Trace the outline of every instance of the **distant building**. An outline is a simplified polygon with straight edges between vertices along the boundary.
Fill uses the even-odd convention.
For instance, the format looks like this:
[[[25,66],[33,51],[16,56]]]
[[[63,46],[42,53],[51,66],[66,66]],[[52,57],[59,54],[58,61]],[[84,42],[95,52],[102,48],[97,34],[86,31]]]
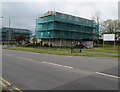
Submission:
[[[97,24],[92,20],[87,19],[66,14],[65,14],[58,12],[50,11],[43,15],[38,17],[38,19],[36,19],[36,30],[35,28],[36,38],[40,41],[41,41],[43,45],[46,44],[51,45],[52,43],[52,46],[69,46],[73,45],[71,46],[78,44],[82,41],[82,42],[85,41],[89,41],[98,40],[99,34],[99,25]]]
[[[0,29],[0,41],[8,42],[16,40],[15,39],[14,40],[15,36],[21,35],[25,37],[25,41],[29,41],[32,34],[30,30],[26,29],[12,28],[2,27],[4,28]]]

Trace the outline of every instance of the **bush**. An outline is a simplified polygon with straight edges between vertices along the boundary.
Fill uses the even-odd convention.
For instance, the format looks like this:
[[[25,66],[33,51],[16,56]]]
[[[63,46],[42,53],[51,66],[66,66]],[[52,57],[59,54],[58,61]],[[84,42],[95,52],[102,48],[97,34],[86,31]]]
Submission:
[[[25,47],[33,47],[35,45],[32,43],[27,43],[29,44],[25,44]]]
[[[26,44],[25,43],[25,47],[39,47],[40,45],[40,43],[34,43],[36,44],[30,43]]]
[[[8,92],[5,90],[3,88],[1,92]]]
[[[93,48],[94,47],[102,47],[104,45],[102,44],[94,44]]]

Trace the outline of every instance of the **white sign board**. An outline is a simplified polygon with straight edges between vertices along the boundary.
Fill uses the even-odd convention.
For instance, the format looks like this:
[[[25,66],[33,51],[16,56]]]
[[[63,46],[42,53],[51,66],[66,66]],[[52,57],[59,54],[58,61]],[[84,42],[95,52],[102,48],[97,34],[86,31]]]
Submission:
[[[103,37],[103,41],[115,41],[115,34],[104,34]]]

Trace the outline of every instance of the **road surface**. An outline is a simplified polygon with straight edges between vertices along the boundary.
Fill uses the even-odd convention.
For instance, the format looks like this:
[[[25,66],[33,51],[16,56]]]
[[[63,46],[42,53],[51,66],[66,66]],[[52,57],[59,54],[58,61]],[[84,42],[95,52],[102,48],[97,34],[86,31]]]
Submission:
[[[2,50],[2,61],[3,75],[2,77],[9,82],[22,90],[118,90],[118,78],[119,80],[118,73],[118,60],[117,58],[97,57],[92,57],[76,56],[72,56],[56,55],[39,53],[27,52],[23,51],[7,50]]]

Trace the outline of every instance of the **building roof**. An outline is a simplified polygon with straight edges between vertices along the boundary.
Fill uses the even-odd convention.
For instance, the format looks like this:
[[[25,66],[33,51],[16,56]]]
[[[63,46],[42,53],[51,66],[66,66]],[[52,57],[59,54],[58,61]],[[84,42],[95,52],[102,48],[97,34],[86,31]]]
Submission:
[[[29,31],[31,30],[25,29],[15,28],[3,27],[1,28],[3,29],[7,29],[18,30]]]
[[[88,19],[75,16],[67,14],[54,11],[48,11],[48,12],[38,17],[41,18],[51,15],[58,14],[58,15],[70,17],[81,20],[92,22],[94,23],[96,21]]]

